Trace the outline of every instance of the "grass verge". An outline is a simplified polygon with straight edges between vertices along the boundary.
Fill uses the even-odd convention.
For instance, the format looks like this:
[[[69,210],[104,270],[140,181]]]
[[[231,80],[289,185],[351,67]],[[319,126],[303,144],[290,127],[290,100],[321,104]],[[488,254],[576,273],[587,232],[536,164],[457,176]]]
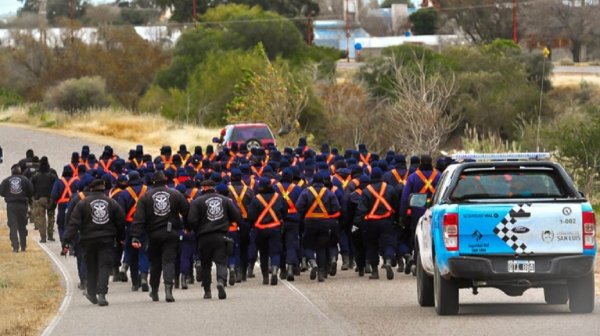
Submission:
[[[50,260],[34,241],[29,236],[27,252],[23,253],[13,254],[8,237],[8,229],[6,225],[6,212],[0,209],[0,335],[38,335],[57,312],[60,302],[64,295],[64,290],[60,283],[59,275],[55,271]]]
[[[46,111],[35,106],[28,106],[12,107],[0,112],[0,122],[16,123],[41,128],[48,128],[61,131],[66,131],[73,135],[81,136],[90,140],[95,140],[93,136],[103,137],[123,141],[128,148],[132,148],[137,144],[142,144],[147,147],[149,153],[157,152],[162,145],[176,146],[174,150],[178,149],[179,144],[186,144],[189,150],[194,150],[190,146],[200,145],[205,146],[211,143],[212,138],[219,135],[219,129],[204,128],[178,124],[157,115],[137,114],[125,110],[111,109],[92,110],[84,114],[76,114],[71,116],[61,112]]]

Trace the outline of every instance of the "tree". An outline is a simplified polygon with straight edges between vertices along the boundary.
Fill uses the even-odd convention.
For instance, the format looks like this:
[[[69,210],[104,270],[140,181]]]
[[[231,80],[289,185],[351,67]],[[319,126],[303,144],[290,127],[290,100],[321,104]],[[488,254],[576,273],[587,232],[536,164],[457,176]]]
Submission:
[[[490,42],[496,39],[510,39],[513,35],[513,18],[512,3],[502,0],[439,0],[441,6],[443,15],[441,16],[442,26],[445,21],[449,21],[453,22],[470,38],[475,42]]]
[[[579,0],[549,0],[542,2],[532,2],[526,5],[523,10],[526,20],[527,31],[543,41],[550,41],[556,38],[568,38],[571,42],[571,51],[575,62],[581,61],[581,52],[584,46],[591,44],[600,37],[600,30],[597,23],[600,21],[600,4]]]
[[[428,71],[424,59],[416,62],[416,71],[412,67],[394,66],[395,81],[393,87],[396,98],[390,105],[386,112],[386,121],[388,136],[395,137],[394,144],[396,149],[408,153],[424,153],[435,154],[456,128],[460,117],[458,111],[449,108],[452,97],[456,90],[455,75],[443,76],[439,73]],[[401,133],[401,137],[395,136]]]
[[[392,4],[405,4],[409,7],[407,8],[414,8],[414,4],[409,0],[386,0],[379,6],[382,8],[391,8]]]
[[[318,15],[319,11],[319,6],[317,2],[312,0],[281,0],[277,1],[267,0],[235,0],[231,1],[223,0],[213,0],[205,1],[197,0],[197,12],[201,17],[208,9],[218,7],[219,5],[236,4],[245,5],[251,7],[258,6],[266,11],[272,11],[289,18],[296,17],[300,15],[304,15],[307,11],[307,7],[310,8],[314,15]],[[158,5],[164,8],[170,7],[174,9],[173,15],[170,20],[180,22],[190,22],[193,18],[193,1],[189,0],[156,0]]]
[[[71,10],[70,0],[47,0],[47,19],[51,22],[60,17],[70,18]],[[18,0],[24,4],[19,10],[19,15],[22,15],[26,13],[38,13],[40,6],[40,0]],[[81,18],[85,13],[85,8],[90,5],[87,0],[73,0],[75,18]]]
[[[251,50],[259,43],[263,44],[267,56],[272,60],[279,56],[286,58],[293,58],[307,48],[298,29],[289,20],[275,13],[263,11],[260,7],[250,7],[243,5],[227,5],[211,9],[204,14],[202,24],[195,28],[184,32],[175,47],[172,64],[158,75],[157,84],[164,88],[176,87],[182,89],[187,85],[188,76],[205,58],[208,53],[213,50]]]
[[[552,143],[558,151],[558,158],[565,163],[567,167],[571,169],[571,174],[583,189],[585,195],[592,196],[597,184],[600,179],[600,141],[598,141],[598,134],[600,134],[600,112],[597,107],[593,111],[589,111],[581,115],[576,115],[565,118],[559,122],[551,137]]]
[[[436,33],[438,21],[438,11],[433,8],[422,8],[417,11],[409,16],[409,19],[412,24],[412,33],[416,35],[432,35]]]
[[[266,66],[264,74],[246,71],[246,76],[236,89],[236,95],[228,106],[227,113],[227,121],[231,123],[238,122],[265,122],[273,129],[284,135],[280,137],[279,142],[283,145],[292,145],[296,142],[299,135],[300,117],[302,112],[307,106],[309,97],[308,90],[299,79],[298,74],[292,73],[286,63],[274,64],[266,57],[263,49],[263,55]]]

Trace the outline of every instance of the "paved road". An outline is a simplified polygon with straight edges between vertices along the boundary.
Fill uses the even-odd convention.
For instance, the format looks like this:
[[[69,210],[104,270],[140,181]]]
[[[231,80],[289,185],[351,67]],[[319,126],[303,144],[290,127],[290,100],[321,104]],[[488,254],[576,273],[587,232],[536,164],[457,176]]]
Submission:
[[[600,328],[600,299],[596,313],[588,315],[570,315],[567,306],[549,306],[543,303],[543,293],[539,290],[533,290],[518,298],[510,298],[494,289],[483,289],[477,297],[465,290],[461,292],[460,316],[438,318],[433,309],[420,308],[417,304],[414,278],[398,274],[394,280],[369,281],[365,278],[358,278],[354,272],[339,272],[337,276],[322,283],[311,282],[304,273],[295,283],[280,282],[278,287],[263,286],[255,279],[228,289],[228,300],[201,300],[203,292],[197,284],[187,291],[175,290],[176,303],[151,302],[146,293],[130,291],[129,284],[111,282],[108,298],[111,306],[102,308],[89,304],[75,287],[76,271],[75,260],[60,258],[59,263],[66,271],[71,295],[67,301],[66,308],[50,334],[63,336],[72,335],[185,335],[193,334],[214,335],[303,335],[523,335],[598,335]],[[23,130],[0,125],[0,144],[4,147],[7,163],[21,158],[27,148],[32,148],[37,152],[48,155],[54,165],[68,159],[71,151],[80,149],[82,143],[77,140],[44,133]],[[56,243],[46,245],[54,256],[58,256],[60,247]],[[2,164],[0,168],[0,178],[6,176],[8,164]]]
[[[553,70],[553,73],[558,74],[563,74],[567,75],[572,74],[583,74],[596,75],[600,75],[600,66],[555,66]]]

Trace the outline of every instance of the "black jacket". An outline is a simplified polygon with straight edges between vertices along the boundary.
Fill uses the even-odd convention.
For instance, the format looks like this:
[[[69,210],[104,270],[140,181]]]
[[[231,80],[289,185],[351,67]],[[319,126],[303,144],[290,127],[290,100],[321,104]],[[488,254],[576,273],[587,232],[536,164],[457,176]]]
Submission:
[[[240,212],[231,199],[217,193],[208,191],[191,203],[188,218],[188,228],[194,231],[198,237],[213,233],[219,233],[226,234],[232,222],[241,223],[241,217]]]
[[[124,240],[125,214],[117,202],[104,195],[104,192],[88,192],[85,199],[78,201],[70,213],[70,218],[65,228],[64,237],[64,242],[72,242],[79,232],[80,242],[96,239],[108,238],[120,241]]]
[[[33,195],[33,185],[27,178],[22,175],[13,175],[5,179],[4,179],[0,185],[0,196],[4,197],[6,203],[29,203]]]
[[[50,197],[53,186],[57,178],[57,176],[50,172],[43,173],[39,172],[32,177],[31,181],[33,185],[34,189],[34,196],[33,194],[34,199],[38,199],[42,197]]]
[[[181,223],[181,218],[186,219],[188,214],[189,206],[188,202],[185,197],[179,191],[163,186],[157,186],[147,192],[139,199],[131,227],[131,233],[132,237],[139,237],[145,233],[151,233],[157,231],[168,232],[169,223],[171,223],[171,232],[178,233],[176,232],[184,226]]]
[[[355,214],[354,222],[359,222],[365,220],[365,216],[371,213],[377,199],[368,188],[364,188],[362,197]],[[393,213],[390,217],[383,219],[378,220],[398,223],[398,221],[400,210],[400,201],[396,192],[392,186],[386,184],[386,189],[383,197],[392,209]],[[375,192],[379,193],[384,182],[378,180],[372,182],[371,186]],[[375,215],[382,215],[387,213],[385,206],[380,202],[374,214]]]

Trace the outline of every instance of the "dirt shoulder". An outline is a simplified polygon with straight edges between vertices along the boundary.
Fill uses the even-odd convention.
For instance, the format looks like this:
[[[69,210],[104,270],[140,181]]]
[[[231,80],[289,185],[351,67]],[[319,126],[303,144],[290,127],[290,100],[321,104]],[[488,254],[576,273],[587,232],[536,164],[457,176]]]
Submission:
[[[0,209],[0,335],[38,335],[54,316],[65,293],[59,275],[53,268],[49,257],[42,251],[34,240],[37,234],[32,234],[32,225],[27,225],[30,232],[28,239],[28,247],[25,253],[13,253],[8,236],[8,229],[6,225],[6,212]]]

